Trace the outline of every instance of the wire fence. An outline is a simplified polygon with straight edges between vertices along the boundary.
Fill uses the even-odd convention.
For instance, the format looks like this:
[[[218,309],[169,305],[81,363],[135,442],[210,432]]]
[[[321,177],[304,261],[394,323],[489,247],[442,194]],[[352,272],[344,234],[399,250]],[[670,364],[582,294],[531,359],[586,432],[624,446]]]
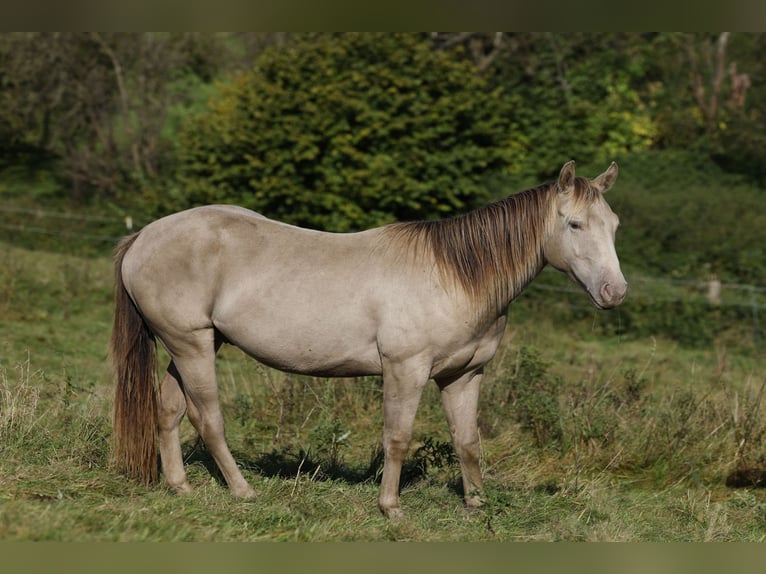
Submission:
[[[6,205],[0,204],[0,212],[10,213],[40,218],[45,218],[64,219],[91,222],[113,222],[117,219],[112,216],[93,215],[76,213],[56,212],[46,210]]]
[[[26,225],[0,223],[0,229],[8,231],[16,231],[25,233],[29,233],[76,239],[81,239],[94,241],[113,242],[117,241],[120,237],[106,235],[83,233],[71,231],[50,229]]]
[[[23,247],[48,249],[52,247],[51,242],[67,242],[66,250],[73,253],[107,253],[121,237],[141,228],[131,215],[106,215],[59,212],[4,204],[0,204],[0,239]],[[722,282],[714,277],[702,280],[670,278],[628,274],[629,288],[628,300],[649,303],[704,302],[712,308],[727,308],[747,310],[756,342],[762,339],[760,317],[766,308],[766,286]],[[581,299],[582,290],[554,270],[547,270],[528,288],[534,293],[555,292],[573,296],[570,306],[577,307],[588,305]],[[89,243],[99,247],[87,249]],[[48,240],[36,240],[42,237]]]
[[[766,309],[766,287],[736,283],[721,282],[714,278],[706,280],[691,280],[635,275],[631,275],[627,277],[629,284],[629,295],[631,299],[642,298],[657,301],[673,302],[687,300],[691,297],[704,298],[713,306],[757,307],[759,309]],[[582,289],[572,284],[563,284],[537,281],[532,283],[531,287],[538,290],[580,294]],[[546,272],[554,272],[546,267]]]
[[[698,280],[648,276],[628,273],[626,277],[629,283],[628,296],[624,305],[619,308],[617,315],[630,321],[632,331],[642,330],[645,334],[652,329],[693,344],[700,344],[713,338],[715,333],[735,325],[751,333],[754,346],[761,351],[766,335],[761,324],[761,317],[766,311],[766,286],[722,282],[716,277]],[[540,296],[549,304],[543,293],[554,292],[558,294],[557,303],[577,312],[582,316],[591,311],[581,288],[573,284],[562,274],[547,268],[525,291],[531,299]],[[608,323],[613,314],[606,314],[603,320]]]
[[[123,236],[134,231],[136,227],[133,216],[89,214],[47,210],[0,203],[0,238],[16,245],[33,249],[50,249],[58,251],[66,251],[70,253],[95,254],[106,252]]]

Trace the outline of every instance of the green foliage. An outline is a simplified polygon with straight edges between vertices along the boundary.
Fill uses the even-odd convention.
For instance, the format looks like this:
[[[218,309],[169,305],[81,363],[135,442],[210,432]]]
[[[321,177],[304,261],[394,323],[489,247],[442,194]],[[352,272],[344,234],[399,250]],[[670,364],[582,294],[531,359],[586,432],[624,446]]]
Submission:
[[[519,128],[528,139],[529,152],[523,171],[533,179],[548,178],[555,174],[564,161],[575,158],[580,165],[589,164],[603,165],[623,154],[652,148],[657,138],[653,91],[645,83],[652,63],[646,40],[639,35],[605,34],[564,34],[544,33],[522,38],[518,42],[528,42],[521,54],[498,69],[495,81],[519,97],[523,103],[517,110]]]
[[[342,450],[347,444],[347,440],[351,432],[346,429],[340,416],[333,410],[328,409],[320,415],[320,419],[309,435],[310,451],[321,463],[324,468],[329,471],[337,470],[342,461]]]
[[[685,345],[693,347],[701,347],[709,345],[720,332],[726,327],[727,323],[720,322],[720,315],[706,300],[682,299],[665,301],[661,300],[636,299],[631,301],[627,309],[613,314],[604,314],[599,325],[601,332],[634,337],[644,337],[659,336],[671,338]]]
[[[719,146],[713,151],[712,156],[718,165],[730,172],[744,175],[762,187],[766,187],[766,115],[762,108],[752,108],[733,115],[727,123],[727,129],[720,134]]]
[[[59,191],[81,201],[96,196],[126,203],[147,201],[156,215],[187,203],[265,190],[266,196],[252,202],[265,205],[283,192],[294,204],[284,212],[298,211],[306,197],[281,189],[276,182],[303,177],[316,208],[341,213],[337,226],[355,228],[363,220],[384,220],[393,212],[406,219],[425,213],[439,215],[471,204],[479,173],[508,168],[536,181],[550,177],[564,160],[601,163],[621,154],[650,149],[694,149],[724,168],[764,183],[765,90],[763,86],[765,34],[731,33],[718,62],[719,33],[522,33],[462,34],[360,35],[263,33],[9,33],[0,36],[0,168],[38,165],[62,185]],[[256,70],[244,75],[258,94],[244,94],[249,89],[235,84],[220,99],[261,104],[231,120],[247,127],[213,125],[198,129],[200,137],[250,129],[238,146],[229,141],[191,142],[194,157],[184,156],[178,131],[217,88],[216,82],[256,61]],[[206,163],[228,167],[236,155],[247,171],[261,171],[258,161],[277,162],[266,182],[229,173],[229,188],[196,189],[199,198],[184,199],[188,183],[194,189],[196,174],[207,179]],[[377,185],[378,197],[359,203],[348,199],[344,186]],[[266,132],[254,165],[248,164],[247,138]],[[376,136],[396,138],[415,129],[408,147],[379,145]],[[467,142],[450,157],[431,163],[427,155],[448,150],[453,137]],[[331,141],[335,155],[312,171],[307,168],[328,152]],[[475,126],[467,130],[451,123],[449,113]],[[439,193],[431,195],[422,182],[438,180]],[[505,145],[507,156],[500,160],[487,150]],[[466,173],[467,184],[447,176]],[[481,157],[488,164],[472,172]],[[178,185],[179,163],[186,166]],[[405,97],[415,93],[417,105]],[[222,155],[210,159],[205,150]],[[454,107],[448,114],[440,105]]]
[[[618,251],[623,261],[643,270],[649,275],[682,278],[706,278],[713,272],[723,281],[760,284],[766,276],[766,213],[763,209],[763,192],[735,176],[724,173],[705,157],[692,153],[664,151],[630,155],[620,160],[621,176],[618,190],[608,199],[621,220],[617,241]]]
[[[211,104],[210,111],[193,121],[181,136],[181,187],[167,198],[167,209],[178,209],[201,203],[230,202],[253,208],[275,218],[311,227],[336,230],[360,229],[398,220],[440,216],[475,207],[487,199],[482,180],[491,171],[519,172],[524,154],[524,136],[513,124],[515,111],[510,98],[499,89],[491,90],[470,64],[454,60],[448,53],[434,51],[414,34],[342,34],[331,36],[311,36],[288,48],[265,52],[252,72],[236,77]]]
[[[541,448],[558,444],[562,436],[558,399],[562,382],[558,377],[551,375],[548,371],[549,364],[543,360],[538,352],[531,348],[521,347],[516,368],[510,380],[510,400],[514,408],[514,416],[523,429],[531,433],[537,446]]]
[[[719,39],[725,33],[668,33],[656,35],[650,47],[656,63],[653,85],[657,103],[656,118],[659,134],[656,149],[692,149],[729,172],[739,174],[763,186],[766,182],[764,134],[766,126],[763,102],[766,92],[763,82],[758,81],[766,72],[764,58],[752,56],[763,53],[766,43],[766,34],[734,33],[729,35],[725,51],[720,49]]]
[[[409,464],[413,465],[417,469],[420,476],[425,476],[430,469],[437,469],[447,467],[457,462],[452,444],[448,441],[439,441],[430,436],[426,436],[423,441],[423,444],[417,448],[410,458]]]

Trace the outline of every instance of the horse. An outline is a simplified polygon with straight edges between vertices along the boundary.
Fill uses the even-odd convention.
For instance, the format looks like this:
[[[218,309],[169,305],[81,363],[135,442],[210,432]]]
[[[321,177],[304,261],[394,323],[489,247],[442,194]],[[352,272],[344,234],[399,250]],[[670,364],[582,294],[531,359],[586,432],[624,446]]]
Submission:
[[[606,310],[623,302],[627,288],[614,246],[618,219],[602,196],[617,180],[616,162],[593,180],[575,175],[574,160],[563,165],[557,179],[449,219],[401,222],[353,233],[332,233],[293,226],[234,205],[204,205],[168,215],[121,239],[115,250],[115,313],[110,349],[116,383],[113,424],[113,461],[121,472],[148,485],[158,482],[160,464],[167,487],[180,494],[192,491],[184,469],[178,424],[186,414],[219,467],[233,497],[251,498],[256,494],[238,468],[226,442],[216,380],[215,356],[222,343],[233,344],[261,363],[286,372],[332,377],[383,376],[383,469],[377,505],[386,518],[402,517],[398,485],[422,391],[430,379],[438,385],[453,445],[461,469],[464,500],[469,509],[483,504],[477,407],[484,367],[496,352],[504,332],[509,304],[548,264],[565,273],[585,290],[595,307]],[[156,365],[156,340],[168,351],[170,361],[160,382]]]

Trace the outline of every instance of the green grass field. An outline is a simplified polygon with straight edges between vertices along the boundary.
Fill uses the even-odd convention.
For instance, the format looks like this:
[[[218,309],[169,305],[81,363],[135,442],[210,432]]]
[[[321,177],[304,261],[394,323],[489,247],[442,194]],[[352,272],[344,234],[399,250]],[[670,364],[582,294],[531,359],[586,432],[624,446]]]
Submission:
[[[406,518],[392,523],[382,518],[376,506],[380,462],[381,388],[379,379],[328,380],[294,376],[264,368],[229,346],[221,351],[218,370],[229,444],[259,497],[247,503],[231,498],[190,425],[183,423],[184,448],[194,493],[180,498],[160,486],[146,489],[109,470],[111,387],[107,345],[111,324],[111,261],[107,258],[88,258],[20,249],[0,242],[0,539],[71,541],[549,541],[756,541],[766,534],[766,466],[763,357],[731,335],[706,348],[689,349],[665,339],[603,336],[594,328],[601,314],[563,327],[554,305],[547,317],[528,310],[523,299],[513,306],[506,339],[485,377],[480,414],[487,505],[480,511],[468,512],[463,508],[458,468],[453,457],[436,387],[427,388],[418,414],[411,454],[404,470],[402,496]]]

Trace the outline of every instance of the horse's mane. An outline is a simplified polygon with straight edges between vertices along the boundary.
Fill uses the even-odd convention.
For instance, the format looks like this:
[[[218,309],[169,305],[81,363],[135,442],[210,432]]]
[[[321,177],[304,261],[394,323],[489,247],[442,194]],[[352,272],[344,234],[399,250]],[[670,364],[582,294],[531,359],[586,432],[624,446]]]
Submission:
[[[431,255],[443,279],[460,287],[469,297],[478,310],[498,309],[516,297],[540,271],[545,264],[542,251],[543,242],[550,233],[555,216],[553,199],[558,191],[557,182],[550,182],[513,195],[462,215],[447,219],[397,223],[388,226],[387,230],[421,256]],[[576,177],[574,188],[575,202],[592,200],[599,193],[591,187],[588,178]]]

